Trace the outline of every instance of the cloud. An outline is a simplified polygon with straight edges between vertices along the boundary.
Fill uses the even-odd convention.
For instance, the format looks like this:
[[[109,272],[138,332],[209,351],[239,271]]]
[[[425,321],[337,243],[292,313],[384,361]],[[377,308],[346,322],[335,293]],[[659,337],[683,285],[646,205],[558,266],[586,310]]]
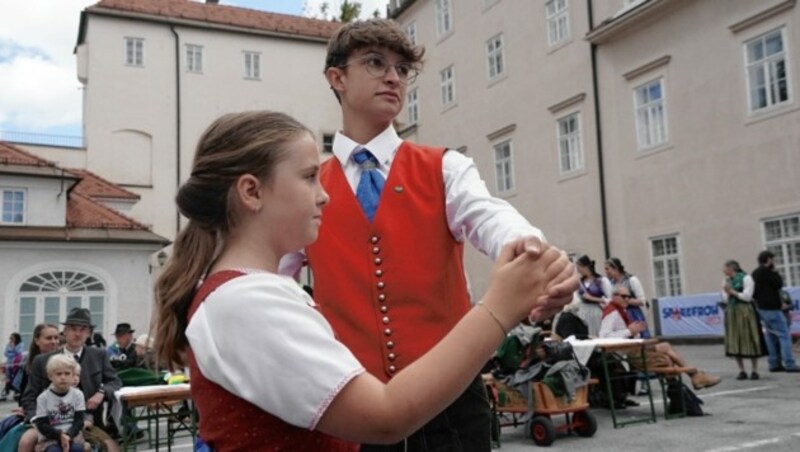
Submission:
[[[15,130],[39,130],[54,126],[61,126],[81,123],[81,93],[74,68],[58,66],[51,61],[36,55],[18,55],[11,60],[0,64],[0,86],[13,88],[4,90],[3,96],[0,96],[0,128]]]
[[[0,130],[25,130],[40,131],[55,126],[73,125],[78,132],[81,124],[81,100],[73,50],[76,43],[81,10],[98,0],[1,0],[0,5],[0,86],[4,87],[0,102]]]

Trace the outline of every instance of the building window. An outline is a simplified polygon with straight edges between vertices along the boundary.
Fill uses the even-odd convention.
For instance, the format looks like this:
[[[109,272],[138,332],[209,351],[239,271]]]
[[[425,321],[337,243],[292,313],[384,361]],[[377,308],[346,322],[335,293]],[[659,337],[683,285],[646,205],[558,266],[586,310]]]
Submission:
[[[67,313],[74,308],[89,308],[91,315],[91,323],[96,326],[94,331],[103,334],[105,322],[105,308],[107,297],[106,288],[102,281],[95,277],[79,271],[61,270],[54,270],[41,273],[29,278],[21,284],[19,291],[19,321],[18,330],[25,343],[30,343],[33,330],[36,324],[41,323],[57,324],[66,317]]]
[[[512,145],[511,140],[507,140],[494,145],[494,155],[496,174],[496,189],[498,193],[508,192],[514,189],[513,166]]]
[[[456,95],[454,77],[454,67],[451,65],[440,72],[441,100],[442,106],[449,106],[455,103]]]
[[[682,291],[680,265],[680,254],[677,236],[668,236],[651,240],[654,281],[656,297],[660,297],[677,296],[682,295]]]
[[[436,24],[437,36],[441,36],[451,31],[452,29],[452,7],[451,0],[436,0],[435,8],[436,10]]]
[[[487,51],[488,61],[489,79],[492,80],[504,74],[505,63],[503,47],[503,35],[500,34],[487,41]]]
[[[186,44],[186,63],[188,72],[201,73],[203,72],[203,47],[198,45]]]
[[[325,153],[329,153],[327,154],[333,153],[333,149],[334,135],[332,134],[323,134],[322,137],[322,152]]]
[[[419,119],[419,103],[418,88],[415,88],[407,92],[407,104],[408,120],[409,124],[416,124]]]
[[[786,50],[784,44],[784,27],[760,36],[745,43],[745,52],[746,56],[748,96],[750,113],[760,110],[784,103],[789,102],[789,88]]]
[[[407,25],[406,29],[406,33],[412,45],[416,45],[417,43],[417,39],[416,24],[414,20]]]
[[[635,88],[634,96],[635,100],[636,121],[638,149],[643,150],[657,146],[667,142],[668,138],[666,111],[664,102],[663,81],[663,77]]]
[[[143,52],[144,38],[139,38],[125,37],[126,53],[126,65],[143,67]]]
[[[578,112],[557,120],[560,169],[561,173],[567,173],[583,169],[584,166],[582,144],[580,116]]]
[[[776,268],[783,278],[785,286],[800,286],[800,213],[787,216],[763,221],[765,248],[775,254],[775,264]]]
[[[548,0],[545,5],[546,9],[548,40],[549,46],[555,46],[567,40],[569,36],[569,25],[567,11],[567,0]]]
[[[2,216],[0,224],[11,225],[20,225],[25,224],[25,197],[26,193],[24,190],[14,189],[2,189]]]
[[[260,53],[245,51],[244,56],[245,78],[248,79],[260,79]]]

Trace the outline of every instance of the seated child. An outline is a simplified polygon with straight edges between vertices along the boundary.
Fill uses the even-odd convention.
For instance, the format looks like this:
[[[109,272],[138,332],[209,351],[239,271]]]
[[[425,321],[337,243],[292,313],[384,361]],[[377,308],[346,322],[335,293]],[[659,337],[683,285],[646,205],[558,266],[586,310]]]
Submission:
[[[72,357],[61,354],[55,354],[47,361],[46,372],[51,383],[48,389],[38,396],[36,414],[32,421],[39,433],[39,440],[36,446],[36,451],[55,452],[84,452],[83,441],[81,431],[84,425],[85,400],[82,391],[72,386],[75,380],[77,364]]]

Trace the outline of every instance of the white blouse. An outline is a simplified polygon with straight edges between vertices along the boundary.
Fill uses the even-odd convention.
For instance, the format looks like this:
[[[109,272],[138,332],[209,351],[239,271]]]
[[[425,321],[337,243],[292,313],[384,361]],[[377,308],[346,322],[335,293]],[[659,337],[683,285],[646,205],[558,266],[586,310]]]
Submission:
[[[346,347],[335,338],[331,327],[316,309],[313,300],[290,278],[269,273],[254,273],[234,278],[218,287],[200,306],[188,325],[186,333],[199,368],[203,375],[233,394],[246,400],[292,425],[313,430],[329,405],[343,387],[356,376],[364,372],[364,368]]]

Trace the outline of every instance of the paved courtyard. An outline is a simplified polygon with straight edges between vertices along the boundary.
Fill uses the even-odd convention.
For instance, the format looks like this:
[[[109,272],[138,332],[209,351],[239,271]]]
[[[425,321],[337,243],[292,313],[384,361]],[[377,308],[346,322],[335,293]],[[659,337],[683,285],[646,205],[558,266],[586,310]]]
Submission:
[[[592,410],[600,425],[594,438],[560,437],[548,449],[552,451],[620,451],[673,452],[794,451],[800,451],[800,374],[770,373],[766,370],[766,360],[760,360],[761,379],[757,381],[735,381],[737,371],[734,361],[723,357],[722,344],[712,345],[677,345],[678,349],[690,363],[709,372],[723,377],[723,382],[716,387],[696,392],[705,402],[704,408],[711,416],[664,421],[660,394],[655,393],[657,422],[653,424],[636,424],[613,430],[610,411],[599,409]],[[525,434],[523,427],[506,427],[502,431],[500,452],[520,452],[539,448]],[[179,439],[173,450],[191,451],[189,439]],[[645,413],[643,407],[646,397],[637,397],[643,406],[623,411],[633,415]],[[0,403],[0,415],[9,413],[14,404],[10,402]],[[138,451],[149,451],[145,440],[139,443]],[[800,356],[796,348],[795,356]]]

